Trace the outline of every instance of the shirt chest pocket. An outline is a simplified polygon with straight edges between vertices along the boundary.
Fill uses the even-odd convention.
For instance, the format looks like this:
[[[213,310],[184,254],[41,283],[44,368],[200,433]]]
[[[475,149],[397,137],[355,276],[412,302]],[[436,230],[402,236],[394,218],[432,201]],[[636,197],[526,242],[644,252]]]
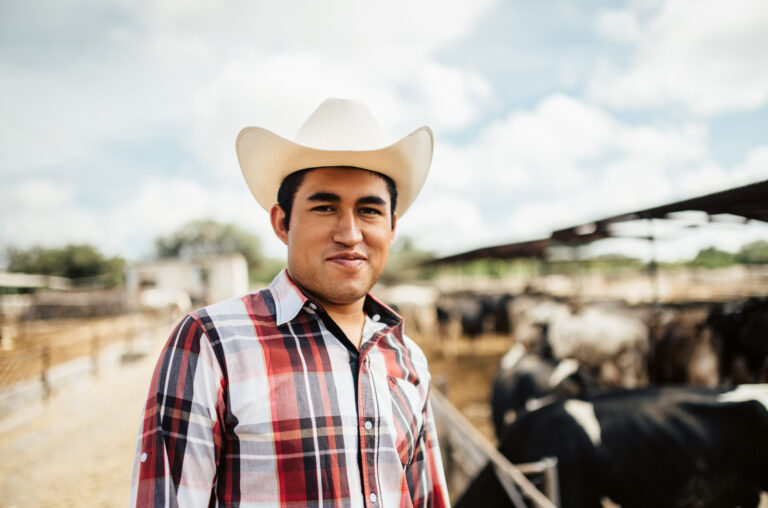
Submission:
[[[416,448],[423,425],[423,410],[425,403],[425,398],[422,394],[420,388],[407,380],[399,378],[388,376],[393,417],[396,434],[396,446],[402,464],[407,465],[411,462]]]

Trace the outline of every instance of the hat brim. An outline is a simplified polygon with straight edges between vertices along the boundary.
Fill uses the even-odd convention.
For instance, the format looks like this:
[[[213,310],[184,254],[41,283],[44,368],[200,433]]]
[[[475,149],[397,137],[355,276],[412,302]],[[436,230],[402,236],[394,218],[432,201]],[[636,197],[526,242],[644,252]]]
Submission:
[[[423,126],[387,147],[371,150],[340,151],[316,149],[299,144],[259,127],[248,127],[241,130],[236,140],[236,150],[241,170],[249,188],[259,204],[268,211],[276,203],[278,189],[284,178],[293,172],[309,168],[344,166],[366,169],[387,175],[394,181],[398,192],[396,214],[401,217],[416,198],[426,179],[433,153],[433,134],[429,127]]]

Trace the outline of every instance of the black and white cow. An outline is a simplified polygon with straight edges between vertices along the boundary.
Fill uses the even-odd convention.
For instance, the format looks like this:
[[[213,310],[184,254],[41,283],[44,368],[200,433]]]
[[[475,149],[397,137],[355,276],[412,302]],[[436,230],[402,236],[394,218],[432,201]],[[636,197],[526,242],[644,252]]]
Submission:
[[[543,342],[550,348],[554,358],[562,360],[568,358],[576,359],[580,365],[594,371],[597,382],[606,387],[635,388],[647,384],[647,357],[649,346],[649,329],[642,315],[621,305],[574,305],[544,297],[525,295],[513,299],[509,305],[515,341],[532,347]]]
[[[768,385],[741,385],[732,390],[695,387],[674,387],[617,391],[583,399],[574,399],[549,405],[520,417],[508,428],[500,447],[501,452],[514,463],[530,463],[549,456],[557,457],[562,507],[600,507],[604,499],[625,507],[753,507],[758,505],[761,492],[768,491]],[[455,507],[497,507],[512,506],[490,465],[475,478]]]
[[[500,441],[506,427],[522,414],[558,400],[584,396],[597,386],[587,371],[574,359],[556,360],[547,351],[530,352],[521,344],[515,344],[502,358],[499,368],[493,380],[490,404],[496,437]]]

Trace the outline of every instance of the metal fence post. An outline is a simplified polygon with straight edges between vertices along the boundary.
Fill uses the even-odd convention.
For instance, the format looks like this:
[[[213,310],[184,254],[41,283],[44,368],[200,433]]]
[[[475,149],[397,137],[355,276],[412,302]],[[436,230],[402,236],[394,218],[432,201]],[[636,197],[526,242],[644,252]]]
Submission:
[[[41,382],[43,390],[43,400],[45,401],[51,396],[51,387],[48,372],[50,365],[50,344],[47,340],[42,346],[41,357]]]
[[[556,457],[547,457],[541,460],[544,464],[545,483],[546,495],[552,501],[554,505],[558,507],[560,506],[559,490],[559,481],[557,467],[558,461]]]
[[[90,349],[92,366],[92,374],[94,378],[98,378],[99,374],[99,336],[97,332],[91,331]]]
[[[454,454],[454,449],[451,436],[444,431],[443,425],[440,425],[443,435],[439,437],[442,453],[445,477],[449,485],[454,485],[454,479],[453,475],[457,473],[456,468],[456,458]],[[444,375],[437,375],[434,379],[434,387],[438,392],[447,397],[447,377]]]

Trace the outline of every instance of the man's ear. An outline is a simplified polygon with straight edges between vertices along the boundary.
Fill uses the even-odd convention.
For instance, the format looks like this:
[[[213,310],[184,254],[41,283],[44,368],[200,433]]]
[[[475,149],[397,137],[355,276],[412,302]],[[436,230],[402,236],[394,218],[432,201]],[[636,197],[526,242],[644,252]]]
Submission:
[[[393,242],[395,237],[395,232],[397,220],[397,215],[396,213],[392,215],[392,224],[390,242],[390,247]]]
[[[274,204],[270,211],[270,218],[273,229],[276,235],[284,244],[288,245],[288,231],[285,225],[285,213],[281,207],[277,204]]]

